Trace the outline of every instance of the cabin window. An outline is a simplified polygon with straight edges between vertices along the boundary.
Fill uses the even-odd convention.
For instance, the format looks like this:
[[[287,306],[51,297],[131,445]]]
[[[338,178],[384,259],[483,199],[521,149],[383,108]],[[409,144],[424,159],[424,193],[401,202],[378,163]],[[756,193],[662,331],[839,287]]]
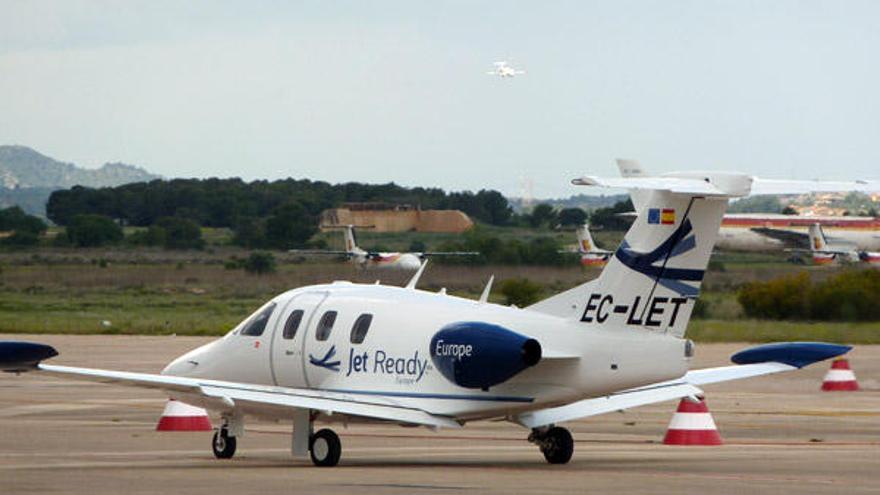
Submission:
[[[337,311],[326,311],[322,317],[316,329],[316,340],[320,341],[324,341],[328,339],[336,320],[337,315]]]
[[[291,313],[286,322],[283,331],[283,339],[290,340],[294,338],[303,318],[304,312],[303,310],[296,310]]]
[[[264,309],[249,319],[242,328],[239,335],[250,336],[259,336],[263,334],[269,319],[276,306],[276,303],[272,303]]]
[[[373,316],[372,314],[362,314],[356,320],[352,328],[350,336],[350,342],[353,344],[359,344],[364,341],[371,324]]]

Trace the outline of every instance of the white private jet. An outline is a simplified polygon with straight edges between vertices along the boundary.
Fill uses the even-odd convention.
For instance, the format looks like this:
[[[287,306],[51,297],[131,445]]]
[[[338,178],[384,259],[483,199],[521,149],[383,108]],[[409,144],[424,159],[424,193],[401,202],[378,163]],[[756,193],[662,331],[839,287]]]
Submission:
[[[28,342],[0,342],[0,369],[16,372],[37,371],[58,376],[158,389],[179,400],[217,411],[223,419],[211,445],[217,458],[232,457],[248,415],[292,422],[291,450],[295,456],[309,456],[317,466],[333,466],[341,459],[341,440],[331,429],[313,430],[316,422],[376,421],[433,428],[459,428],[474,420],[501,419],[523,426],[549,463],[567,463],[575,446],[570,432],[558,423],[658,402],[698,396],[703,385],[793,370],[849,351],[849,346],[821,343],[781,343],[756,346],[734,354],[730,366],[688,370],[695,345],[684,336],[729,198],[743,196],[769,185],[747,175],[710,172],[673,174],[649,178],[603,179],[583,176],[573,184],[643,191],[643,209],[610,261],[596,279],[522,309],[489,303],[487,289],[477,301],[415,289],[421,268],[405,288],[342,282],[297,288],[275,297],[223,337],[175,359],[158,375],[46,364],[58,351],[47,345]],[[814,190],[858,190],[858,183],[834,183],[830,189],[811,183]],[[805,184],[776,182],[768,186],[787,191]]]
[[[345,249],[341,251],[325,250],[289,250],[293,253],[311,255],[323,255],[346,256],[352,263],[361,268],[368,269],[417,270],[422,265],[422,261],[429,257],[436,256],[474,256],[480,254],[476,252],[385,252],[367,251],[359,247],[356,242],[355,226],[351,225],[340,226],[343,230]]]
[[[808,232],[810,243],[810,254],[812,255],[813,263],[819,265],[826,265],[841,261],[852,263],[864,262],[873,265],[880,264],[880,253],[860,250],[855,249],[852,245],[833,245],[829,244],[820,223],[811,224]]]
[[[512,78],[518,75],[522,75],[526,74],[526,70],[520,70],[510,66],[509,62],[505,61],[497,61],[493,63],[494,68],[491,70],[486,72],[487,75],[497,76],[501,78]]]

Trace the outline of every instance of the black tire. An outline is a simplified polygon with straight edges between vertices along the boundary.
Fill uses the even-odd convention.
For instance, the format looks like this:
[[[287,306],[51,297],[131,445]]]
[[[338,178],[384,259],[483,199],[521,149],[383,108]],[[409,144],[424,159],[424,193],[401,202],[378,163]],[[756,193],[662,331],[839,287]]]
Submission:
[[[542,442],[542,453],[549,464],[565,464],[569,462],[573,454],[574,446],[574,442],[570,433],[567,429],[560,427],[552,427],[547,432]]]
[[[310,453],[311,459],[315,466],[324,467],[331,467],[337,465],[341,455],[341,442],[336,433],[329,429],[322,429],[311,436],[310,443]]]
[[[233,457],[236,449],[236,437],[228,435],[228,431],[226,429],[222,429],[214,433],[212,444],[212,449],[215,456],[219,459],[228,459]]]

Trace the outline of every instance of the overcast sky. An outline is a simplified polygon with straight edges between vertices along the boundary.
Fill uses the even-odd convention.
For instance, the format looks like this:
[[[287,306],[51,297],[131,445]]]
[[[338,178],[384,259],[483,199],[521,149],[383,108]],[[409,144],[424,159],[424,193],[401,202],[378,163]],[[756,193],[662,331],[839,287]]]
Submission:
[[[132,163],[169,177],[311,178],[332,181],[390,182],[457,189],[493,188],[518,196],[526,179],[533,182],[536,197],[567,196],[581,191],[568,183],[573,176],[616,173],[614,157],[639,158],[650,170],[720,169],[791,178],[880,178],[880,1],[779,1],[433,2],[81,1],[0,0],[0,144],[26,144],[54,158],[92,168],[109,161]],[[500,58],[529,71],[527,75],[504,81],[484,74]]]

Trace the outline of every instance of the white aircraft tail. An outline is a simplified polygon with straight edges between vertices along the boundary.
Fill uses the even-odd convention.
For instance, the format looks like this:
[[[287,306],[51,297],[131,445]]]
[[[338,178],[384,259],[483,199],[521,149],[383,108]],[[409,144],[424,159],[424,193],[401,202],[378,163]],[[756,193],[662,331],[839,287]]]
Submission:
[[[819,223],[810,224],[809,231],[809,235],[811,251],[820,252],[828,251],[829,247],[823,229]]]
[[[680,337],[684,335],[706,269],[714,246],[729,197],[737,195],[749,186],[740,182],[751,180],[746,176],[718,176],[718,182],[727,182],[736,192],[728,193],[721,191],[705,194],[676,186],[677,190],[640,188],[644,203],[634,223],[598,278],[533,305],[527,309],[579,320],[587,324],[639,328],[660,331]],[[594,185],[593,178],[580,183]],[[686,177],[681,184],[691,184],[691,179]],[[694,181],[698,190],[703,187],[698,181]],[[633,178],[639,182],[647,179]]]
[[[362,254],[366,251],[357,246],[355,233],[353,225],[346,225],[343,230],[345,249],[349,254]]]
[[[581,254],[591,254],[608,252],[597,247],[591,235],[588,224],[584,224],[577,228],[578,248],[578,252]]]
[[[620,172],[621,177],[626,178],[644,178],[649,176],[639,161],[628,159],[617,159],[616,162]],[[650,192],[645,190],[629,190],[630,197],[636,212],[642,211],[646,201]]]

